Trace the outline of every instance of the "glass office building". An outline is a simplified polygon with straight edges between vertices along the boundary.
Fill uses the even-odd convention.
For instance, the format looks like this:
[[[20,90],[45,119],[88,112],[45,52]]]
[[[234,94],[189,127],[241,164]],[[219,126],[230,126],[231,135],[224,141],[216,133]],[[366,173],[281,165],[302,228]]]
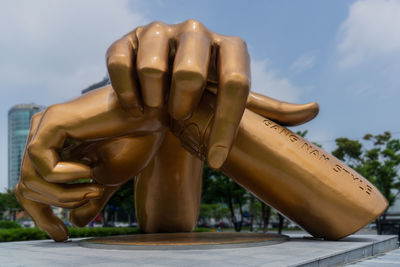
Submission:
[[[21,162],[27,138],[29,133],[31,117],[36,113],[43,109],[45,107],[34,104],[21,104],[13,107],[9,110],[8,115],[8,188],[13,189],[19,179]]]

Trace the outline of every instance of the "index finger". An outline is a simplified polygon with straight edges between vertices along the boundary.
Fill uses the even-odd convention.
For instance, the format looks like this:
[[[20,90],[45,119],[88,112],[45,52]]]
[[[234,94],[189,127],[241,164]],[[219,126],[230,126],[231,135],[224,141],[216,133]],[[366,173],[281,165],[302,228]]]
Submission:
[[[113,43],[108,50],[106,56],[106,62],[111,83],[117,95],[122,107],[129,111],[135,116],[140,116],[143,112],[142,102],[139,93],[138,88],[136,68],[135,69],[136,61],[137,42],[136,31],[135,29],[134,31],[130,33]]]
[[[22,196],[19,191],[19,184],[17,184],[14,191],[16,197],[18,201],[24,209],[31,217],[39,228],[43,230],[54,240],[58,242],[64,241],[68,239],[68,231],[63,222],[57,217],[54,214],[51,207],[48,205],[30,200]]]
[[[160,110],[154,109],[149,109],[142,117],[135,117],[131,116],[125,111],[121,107],[111,87],[106,87],[91,92],[69,102],[48,107],[41,119],[35,134],[30,142],[27,146],[28,155],[37,171],[44,180],[53,183],[64,183],[82,179],[92,178],[92,174],[90,166],[75,162],[64,162],[60,157],[59,152],[63,147],[64,141],[68,138],[80,140],[104,140],[108,138],[134,133],[160,131],[164,129],[167,118]]]
[[[219,46],[218,71],[219,81],[219,85],[217,93],[217,102],[214,120],[211,130],[208,146],[208,151],[207,160],[210,167],[216,169],[220,168],[225,161],[229,153],[245,108],[250,86],[250,60],[245,42],[239,38],[235,37],[222,37]]]

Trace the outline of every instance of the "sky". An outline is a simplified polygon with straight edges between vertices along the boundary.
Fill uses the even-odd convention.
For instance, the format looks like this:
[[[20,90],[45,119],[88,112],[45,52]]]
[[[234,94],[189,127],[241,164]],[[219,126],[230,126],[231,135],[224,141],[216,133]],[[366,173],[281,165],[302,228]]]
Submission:
[[[104,54],[111,43],[136,27],[156,20],[168,23],[178,23],[190,18],[199,20],[209,29],[220,34],[238,36],[246,40],[251,58],[252,90],[283,101],[302,103],[317,101],[320,105],[320,113],[315,120],[293,130],[308,130],[307,138],[323,145],[324,149],[331,153],[335,146],[334,139],[339,137],[360,138],[367,133],[377,134],[387,130],[393,132],[395,137],[400,137],[399,109],[400,89],[400,8],[400,1],[341,1],[314,1],[310,0],[296,1],[265,1],[205,0],[199,1],[177,0],[137,0],[133,1],[121,0],[64,0],[56,1],[2,0],[0,14],[0,191],[7,186],[7,112],[13,105],[32,102],[42,105],[49,105],[65,101],[80,95],[80,91],[89,85],[101,80],[106,74]]]

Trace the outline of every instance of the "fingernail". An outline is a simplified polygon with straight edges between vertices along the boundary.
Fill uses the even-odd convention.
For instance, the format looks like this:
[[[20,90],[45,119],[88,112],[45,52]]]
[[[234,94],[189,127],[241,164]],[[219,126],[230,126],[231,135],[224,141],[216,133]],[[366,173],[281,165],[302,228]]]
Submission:
[[[226,147],[222,146],[216,146],[212,148],[211,148],[209,153],[208,154],[208,163],[210,167],[214,169],[218,169],[221,168],[225,161],[228,155],[228,150]]]

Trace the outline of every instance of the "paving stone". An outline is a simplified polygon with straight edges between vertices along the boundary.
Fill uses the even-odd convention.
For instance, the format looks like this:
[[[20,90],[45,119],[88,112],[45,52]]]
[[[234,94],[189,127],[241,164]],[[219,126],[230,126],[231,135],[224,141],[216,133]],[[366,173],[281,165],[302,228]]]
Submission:
[[[350,266],[376,266],[383,267],[387,266],[389,267],[400,266],[400,249],[396,249],[391,251],[374,257],[370,257],[362,260],[353,264],[347,265]]]
[[[397,248],[397,236],[355,235],[339,241],[330,241],[316,240],[302,234],[290,234],[290,241],[270,246],[219,249],[187,250],[137,250],[116,250],[87,248],[79,246],[80,239],[75,239],[67,243],[56,243],[50,240],[16,242],[0,243],[0,266],[94,266],[98,267],[105,266],[230,266],[327,266],[347,263],[374,255],[374,251],[384,252]],[[397,254],[389,254],[396,260]],[[389,258],[385,261],[392,262],[393,258]]]

